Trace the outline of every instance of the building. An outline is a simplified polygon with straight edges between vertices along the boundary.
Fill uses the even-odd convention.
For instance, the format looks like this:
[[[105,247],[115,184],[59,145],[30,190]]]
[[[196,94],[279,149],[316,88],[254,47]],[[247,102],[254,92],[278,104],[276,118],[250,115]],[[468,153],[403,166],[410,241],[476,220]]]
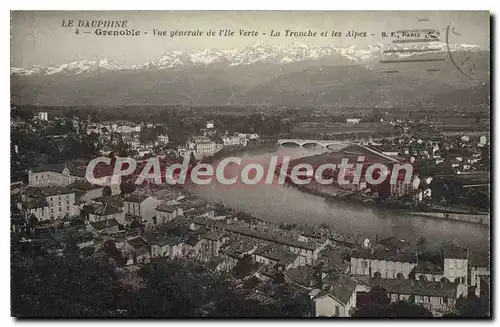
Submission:
[[[115,234],[119,232],[120,228],[120,226],[117,220],[113,218],[109,219],[89,222],[88,227],[88,229],[94,233],[95,234]]]
[[[75,245],[79,249],[92,246],[95,243],[93,234],[86,229],[79,226],[71,226],[62,228],[55,231],[51,236],[56,242],[64,246],[71,245]]]
[[[488,275],[480,275],[478,279],[477,285],[476,288],[476,295],[481,298],[490,298],[490,287],[491,289],[490,282],[490,276]]]
[[[470,280],[469,285],[475,287],[476,287],[476,296],[480,296],[479,292],[480,288],[480,278],[483,276],[490,276],[490,260],[486,254],[473,253],[469,253]]]
[[[203,218],[212,219],[212,221],[215,217],[215,209],[209,206],[201,206],[203,207],[198,207],[189,209],[184,211],[184,215],[188,217],[192,217]]]
[[[420,261],[414,269],[414,275],[416,280],[431,281],[440,281],[444,278],[443,270],[442,266],[441,266],[429,261]]]
[[[151,256],[149,250],[148,242],[144,238],[140,236],[133,236],[123,240],[115,243],[117,248],[121,253],[124,260],[127,266],[132,265],[145,263],[149,263]]]
[[[25,212],[26,218],[33,213],[39,221],[61,219],[67,217],[74,217],[79,215],[79,206],[75,205],[75,192],[65,187],[45,187],[43,188],[27,188],[22,196],[23,206],[26,210]]]
[[[161,201],[151,196],[144,195],[140,194],[132,194],[124,199],[124,209],[126,221],[130,221],[130,222],[134,220],[145,225],[146,229],[151,229],[154,225],[154,219],[152,218],[156,216],[156,209]]]
[[[68,163],[46,165],[33,168],[28,171],[28,176],[29,186],[35,187],[58,186],[65,186],[77,181],[83,181],[85,177],[86,167],[83,162],[66,162]]]
[[[97,198],[102,197],[104,187],[97,185],[90,184],[89,182],[78,180],[67,186],[67,188],[73,190],[75,193],[75,198],[76,204],[81,205],[88,203]]]
[[[464,248],[452,243],[444,243],[441,248],[444,261],[443,277],[447,278],[450,282],[457,282],[461,284],[467,284],[468,280],[468,249]]]
[[[158,143],[162,144],[166,144],[165,145],[169,143],[169,136],[167,134],[163,134],[158,136]]]
[[[264,241],[283,247],[293,253],[304,257],[305,263],[310,264],[314,263],[318,258],[320,252],[325,246],[320,246],[314,243],[303,242],[265,233],[257,232],[253,230],[233,227],[229,224],[226,224],[217,220],[212,220],[198,217],[194,219],[190,227],[193,231],[197,227],[204,227],[211,230],[220,230],[236,236],[240,236],[249,239],[249,240]]]
[[[173,220],[175,217],[183,215],[183,210],[180,206],[170,205],[166,203],[160,203],[156,208],[156,224],[160,224]]]
[[[101,129],[100,128],[97,124],[90,124],[86,126],[86,131],[87,135],[94,134],[100,134]]]
[[[145,233],[145,237],[150,245],[151,247],[151,257],[154,258],[161,257],[173,259],[183,257],[185,250],[186,246],[185,244],[186,238],[182,236],[174,235],[169,235],[161,233],[157,234]]]
[[[456,300],[461,296],[466,296],[467,292],[467,286],[460,284],[441,282],[437,282],[409,279],[411,280],[384,279],[382,278],[372,278],[370,281],[370,288],[377,287],[383,288],[387,293],[392,303],[402,300],[409,301],[422,306],[429,310],[436,316],[440,316],[455,309]]]
[[[216,152],[217,148],[216,143],[214,142],[209,138],[205,136],[200,136],[196,137],[192,137],[194,138],[188,142],[187,146],[188,150],[194,150],[195,155],[200,157],[203,156],[210,156],[214,154]]]
[[[217,231],[210,231],[205,234],[201,237],[204,241],[202,245],[202,250],[200,251],[204,257],[212,258],[218,256],[220,252],[221,248],[230,238],[224,233]]]
[[[377,277],[391,279],[408,279],[410,274],[415,266],[417,265],[417,255],[412,252],[401,252],[388,250],[372,249],[357,249],[352,252],[350,268],[352,275],[361,275],[373,277]]]
[[[313,310],[312,314],[316,317],[351,317],[356,307],[357,294],[360,292],[366,292],[370,289],[364,285],[359,285],[352,279],[345,275],[341,275],[329,289],[323,290],[315,289],[309,293],[313,304],[312,308]]]
[[[87,215],[88,221],[90,222],[107,221],[105,220],[115,219],[120,225],[126,225],[125,214],[122,208],[114,205],[110,203],[101,203],[95,202],[85,207],[84,206],[83,210]]]
[[[248,141],[245,135],[242,136],[238,135],[232,135],[234,136],[224,137],[222,139],[224,147],[225,146],[246,146]]]
[[[420,182],[420,178],[419,177],[415,175],[409,183],[406,183],[403,178],[398,178],[396,179],[396,183],[392,184],[390,184],[390,197],[396,199],[400,198],[417,190],[419,186]]]
[[[45,198],[41,197],[23,203],[23,207],[25,211],[25,217],[26,221],[28,217],[32,215],[36,217],[38,221],[46,221],[50,220],[50,211],[49,206]]]
[[[269,247],[259,248],[252,255],[255,262],[263,263],[269,265],[273,265],[279,272],[305,265],[305,258],[297,254],[291,252],[275,245],[274,245]]]
[[[126,134],[135,133],[140,133],[141,131],[141,126],[139,125],[132,125],[124,124],[126,125],[117,126],[116,132]]]
[[[74,217],[79,215],[79,207],[75,205],[75,192],[65,187],[49,187],[42,189],[45,198],[49,205],[49,212],[51,219],[60,219],[66,217]]]
[[[347,124],[359,124],[361,120],[360,118],[347,118],[346,120]]]
[[[37,119],[41,121],[48,121],[48,112],[39,112],[35,115],[35,119]]]

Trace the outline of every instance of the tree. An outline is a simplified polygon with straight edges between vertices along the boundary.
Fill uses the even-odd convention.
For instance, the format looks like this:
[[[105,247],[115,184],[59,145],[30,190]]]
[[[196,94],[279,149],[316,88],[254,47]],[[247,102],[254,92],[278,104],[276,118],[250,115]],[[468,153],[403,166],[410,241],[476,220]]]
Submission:
[[[381,287],[375,286],[358,301],[356,311],[354,317],[384,317],[384,309],[390,302],[390,300],[385,289]]]
[[[197,162],[197,161],[193,152],[191,152],[190,155],[189,165],[191,166],[195,166]]]
[[[474,294],[469,292],[468,296],[466,297],[461,296],[457,301],[455,305],[456,313],[452,313],[445,316],[448,317],[460,317],[464,318],[466,317],[473,318],[486,317],[490,317],[490,303],[488,298],[479,298]]]
[[[385,317],[411,318],[432,318],[433,316],[431,312],[425,308],[421,306],[417,305],[404,301],[397,301],[399,302],[389,304],[384,310],[386,315]]]
[[[479,164],[480,164],[481,168],[488,170],[490,169],[490,146],[488,145],[484,145],[481,151],[481,156]]]
[[[11,305],[12,315],[18,317],[115,317],[120,315],[118,311],[120,300],[120,294],[126,293],[123,289],[118,291],[119,287],[116,276],[109,267],[96,265],[72,256],[54,256],[45,254],[43,258],[30,259],[17,256],[11,259]]]
[[[105,196],[110,196],[112,195],[112,191],[110,187],[111,186],[105,186],[102,191],[102,195]]]

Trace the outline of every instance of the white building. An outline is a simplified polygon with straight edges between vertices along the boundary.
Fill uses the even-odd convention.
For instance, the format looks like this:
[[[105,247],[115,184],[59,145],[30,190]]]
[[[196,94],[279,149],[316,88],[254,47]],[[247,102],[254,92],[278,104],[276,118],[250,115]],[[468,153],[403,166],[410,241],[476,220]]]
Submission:
[[[156,208],[160,203],[161,201],[151,196],[142,195],[138,194],[132,194],[124,199],[124,210],[126,218],[133,219],[144,224],[147,230],[154,226],[154,219],[152,218],[156,216]]]
[[[37,119],[43,121],[48,121],[48,112],[38,112],[35,117]]]
[[[391,182],[390,186],[390,196],[395,199],[400,198],[407,194],[417,190],[420,184],[420,179],[419,177],[415,175],[410,182],[411,183],[407,183],[403,180],[405,179],[400,179],[399,176],[396,180],[396,183],[392,184]]]
[[[417,257],[415,253],[409,252],[400,252],[369,249],[357,249],[351,253],[350,269],[352,275],[360,275],[392,279],[407,279],[413,269],[417,264]]]
[[[23,206],[26,210],[25,215],[27,219],[32,214],[36,216],[39,221],[61,219],[65,217],[74,217],[79,215],[79,206],[75,205],[75,192],[65,187],[43,187],[45,188],[33,189],[34,188],[28,189],[22,196]]]
[[[346,121],[349,124],[359,124],[361,119],[359,118],[347,118]]]
[[[141,126],[139,125],[122,125],[117,127],[117,132],[126,134],[133,133],[139,133],[141,130]]]
[[[85,176],[85,169],[77,169],[74,163],[69,162],[68,163],[47,165],[43,166],[36,167],[28,171],[29,186],[35,187],[58,186],[65,186],[70,184],[78,180],[84,180]]]
[[[212,155],[216,152],[217,148],[216,143],[211,140],[208,137],[204,136],[200,136],[196,137],[192,137],[194,138],[192,140],[188,142],[188,146],[187,146],[189,150],[194,150],[195,155],[200,157],[203,156],[208,156]]]
[[[368,292],[369,288],[364,285],[359,285],[347,276],[342,276],[333,284],[329,290],[324,290],[314,289],[309,294],[313,303],[312,308],[313,310],[312,315],[315,317],[351,317],[356,307],[357,292]]]
[[[248,141],[245,135],[242,136],[238,135],[232,135],[234,136],[224,137],[222,139],[224,147],[225,146],[246,146]]]
[[[158,136],[158,143],[163,144],[168,144],[169,142],[169,136],[167,134],[163,134]]]
[[[461,284],[467,284],[468,280],[468,249],[459,246],[451,243],[447,243],[442,245],[442,254],[444,259],[444,263],[443,276],[451,282],[457,282]]]

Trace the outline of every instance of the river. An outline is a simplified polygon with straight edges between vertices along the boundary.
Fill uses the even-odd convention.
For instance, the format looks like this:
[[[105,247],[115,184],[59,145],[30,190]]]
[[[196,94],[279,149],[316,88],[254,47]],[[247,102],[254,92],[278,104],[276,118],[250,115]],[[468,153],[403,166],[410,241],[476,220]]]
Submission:
[[[239,183],[232,185],[217,184],[215,178],[210,185],[186,185],[192,192],[199,197],[209,201],[220,202],[226,206],[242,210],[264,220],[276,222],[296,223],[300,225],[317,225],[327,222],[332,229],[339,232],[365,235],[373,240],[394,236],[415,243],[421,236],[426,239],[428,248],[436,248],[444,241],[452,240],[471,249],[483,252],[489,250],[489,226],[456,221],[406,215],[394,210],[387,210],[358,204],[348,203],[341,200],[327,200],[319,196],[308,194],[290,186],[273,184],[246,185]],[[321,153],[329,150],[314,148],[282,147],[273,150],[252,150],[239,155],[242,159],[242,164],[258,162],[266,166],[272,155],[285,156],[290,156],[292,159]],[[234,163],[229,169],[234,177],[242,169]]]

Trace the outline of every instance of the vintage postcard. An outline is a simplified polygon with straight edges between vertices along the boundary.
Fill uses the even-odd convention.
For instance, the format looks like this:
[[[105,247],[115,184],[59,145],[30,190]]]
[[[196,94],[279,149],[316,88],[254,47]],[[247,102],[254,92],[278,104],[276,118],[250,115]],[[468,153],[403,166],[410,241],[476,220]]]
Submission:
[[[18,318],[39,317],[306,317],[310,318],[409,317],[490,317],[490,226],[491,220],[490,165],[490,12],[483,11],[11,11],[11,153],[11,315]]]

